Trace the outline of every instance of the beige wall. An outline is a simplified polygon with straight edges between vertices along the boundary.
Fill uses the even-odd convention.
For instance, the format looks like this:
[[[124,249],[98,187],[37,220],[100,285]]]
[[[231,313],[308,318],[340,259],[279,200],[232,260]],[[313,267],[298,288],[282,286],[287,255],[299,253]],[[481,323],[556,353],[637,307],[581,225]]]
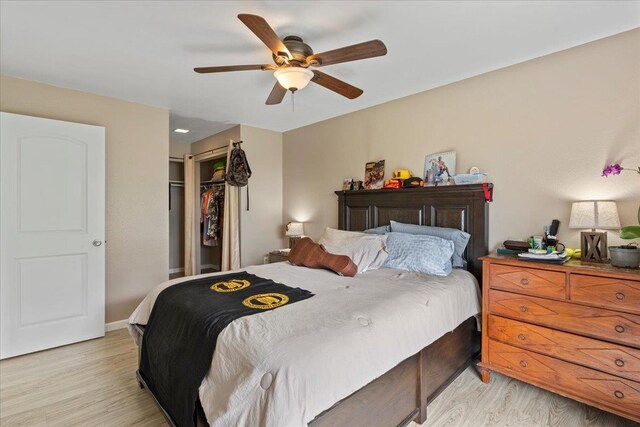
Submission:
[[[167,192],[168,168],[168,141],[169,119],[167,110],[14,78],[2,76],[0,80],[0,111],[102,126],[106,129],[106,323],[127,318],[150,289],[167,278],[168,252],[168,196]]]
[[[183,158],[184,154],[187,154],[191,152],[191,144],[187,143],[169,143],[169,156],[172,157],[176,157]]]
[[[275,249],[280,249],[283,244],[283,227],[282,218],[283,194],[282,181],[283,177],[282,148],[282,133],[241,125],[241,138],[243,142],[242,147],[245,151],[253,174],[249,182],[249,196],[250,210],[246,211],[246,187],[242,188],[240,196],[241,250],[241,263],[243,267],[249,265],[262,264],[264,255]]]
[[[578,245],[578,232],[567,228],[571,201],[585,199],[617,199],[623,224],[637,223],[636,215],[640,201],[640,175],[629,172],[617,177],[602,178],[599,173],[607,162],[619,161],[628,167],[640,167],[640,29],[632,31],[353,113],[284,133],[284,195],[283,222],[297,220],[306,222],[306,233],[317,238],[325,226],[337,226],[337,205],[334,191],[340,188],[343,178],[352,177],[362,179],[365,161],[386,159],[387,178],[393,168],[408,168],[421,176],[426,154],[448,150],[457,150],[457,172],[466,172],[474,164],[489,175],[495,186],[495,200],[490,207],[490,244],[492,248],[505,239],[541,233],[543,226],[556,217],[561,221],[560,237],[572,246]],[[609,233],[612,243],[619,242],[616,230]]]
[[[240,124],[234,127],[196,142],[192,143],[190,147],[191,153],[196,154],[201,153],[207,150],[218,149],[218,148],[227,147],[231,139],[232,140],[237,141],[241,139],[240,130]]]

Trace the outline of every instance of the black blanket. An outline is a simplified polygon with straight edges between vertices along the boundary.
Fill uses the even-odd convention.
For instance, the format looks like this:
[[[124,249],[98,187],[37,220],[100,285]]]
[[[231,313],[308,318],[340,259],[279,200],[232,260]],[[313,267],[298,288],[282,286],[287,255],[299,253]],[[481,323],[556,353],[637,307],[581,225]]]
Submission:
[[[299,288],[294,288],[244,272],[193,280],[169,287],[160,293],[151,312],[143,337],[139,372],[152,393],[178,426],[193,426],[195,422],[195,407],[198,396],[198,389],[210,367],[218,335],[232,321],[241,317],[262,312],[309,298],[314,295],[310,292]]]

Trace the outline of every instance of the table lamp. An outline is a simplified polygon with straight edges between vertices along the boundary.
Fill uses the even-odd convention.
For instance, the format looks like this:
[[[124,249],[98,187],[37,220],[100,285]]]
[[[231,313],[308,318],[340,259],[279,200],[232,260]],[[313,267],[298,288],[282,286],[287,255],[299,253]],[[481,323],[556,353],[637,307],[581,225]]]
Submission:
[[[289,237],[289,246],[291,249],[295,245],[296,241],[303,237],[304,233],[303,223],[299,222],[288,222],[285,227],[285,235]]]
[[[569,228],[578,229],[591,229],[591,231],[582,231],[580,240],[581,242],[581,260],[584,262],[606,262],[608,258],[607,253],[607,232],[597,232],[596,229],[619,229],[621,226],[615,201],[580,201],[572,203],[572,207]]]

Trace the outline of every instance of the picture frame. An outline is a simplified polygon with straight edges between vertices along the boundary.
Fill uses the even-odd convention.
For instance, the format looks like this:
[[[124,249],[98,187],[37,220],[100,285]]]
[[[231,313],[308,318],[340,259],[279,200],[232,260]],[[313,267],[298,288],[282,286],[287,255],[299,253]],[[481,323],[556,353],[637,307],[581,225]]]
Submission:
[[[368,162],[365,167],[364,186],[364,190],[378,189],[382,189],[384,181],[385,165],[385,160],[381,160],[376,162]]]
[[[424,174],[424,179],[425,185],[445,185],[449,183],[449,178],[456,174],[455,170],[456,166],[456,151],[448,151],[446,152],[442,152],[425,155]]]

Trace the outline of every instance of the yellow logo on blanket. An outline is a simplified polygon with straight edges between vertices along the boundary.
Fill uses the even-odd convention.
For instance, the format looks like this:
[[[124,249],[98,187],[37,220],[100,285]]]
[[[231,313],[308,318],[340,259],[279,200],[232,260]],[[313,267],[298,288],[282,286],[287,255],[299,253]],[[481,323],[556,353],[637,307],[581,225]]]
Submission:
[[[242,304],[248,307],[258,309],[269,309],[281,306],[287,303],[289,299],[286,295],[277,293],[267,293],[265,294],[260,294],[254,295],[245,299]]]
[[[249,286],[250,282],[244,279],[231,279],[233,280],[215,283],[209,288],[217,292],[232,292],[240,290],[245,288]]]

